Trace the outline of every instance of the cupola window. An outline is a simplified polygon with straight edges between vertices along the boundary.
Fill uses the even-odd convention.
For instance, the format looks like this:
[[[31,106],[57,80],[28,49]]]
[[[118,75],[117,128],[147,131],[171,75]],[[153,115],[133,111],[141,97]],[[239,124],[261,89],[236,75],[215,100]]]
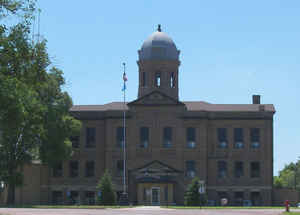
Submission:
[[[170,87],[173,88],[175,87],[175,77],[174,72],[171,73],[170,82]]]
[[[146,85],[146,74],[144,71],[142,74],[142,86],[145,87]]]
[[[160,84],[161,80],[161,73],[159,72],[158,71],[155,75],[155,83],[156,87],[160,87],[160,86],[161,82]]]

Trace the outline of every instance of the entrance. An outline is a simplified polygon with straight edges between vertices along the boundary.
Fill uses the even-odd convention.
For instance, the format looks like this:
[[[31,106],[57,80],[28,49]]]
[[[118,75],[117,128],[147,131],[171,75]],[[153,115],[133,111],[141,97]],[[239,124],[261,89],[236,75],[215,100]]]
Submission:
[[[160,187],[152,187],[151,196],[151,204],[154,205],[160,205]]]

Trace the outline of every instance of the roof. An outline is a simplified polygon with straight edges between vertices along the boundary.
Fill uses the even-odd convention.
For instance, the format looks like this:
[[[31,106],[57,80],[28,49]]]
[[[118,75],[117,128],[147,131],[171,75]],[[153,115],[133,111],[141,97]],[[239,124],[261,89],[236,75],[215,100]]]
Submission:
[[[180,51],[178,51],[175,44],[171,38],[165,33],[160,31],[155,31],[157,32],[152,33],[144,42],[141,48],[141,50],[139,50],[139,60],[160,59],[174,60],[178,60]]]
[[[185,104],[188,111],[195,111],[218,112],[257,112],[263,109],[260,108],[264,108],[264,111],[271,112],[275,112],[275,107],[271,104],[213,104],[201,101],[189,101],[185,102],[181,102]],[[124,108],[124,103],[122,102],[112,102],[107,104],[99,105],[75,105],[69,110],[72,112],[82,112],[86,111],[90,112],[97,111],[103,112],[101,111],[122,111]],[[128,107],[126,102],[126,110],[128,110]]]

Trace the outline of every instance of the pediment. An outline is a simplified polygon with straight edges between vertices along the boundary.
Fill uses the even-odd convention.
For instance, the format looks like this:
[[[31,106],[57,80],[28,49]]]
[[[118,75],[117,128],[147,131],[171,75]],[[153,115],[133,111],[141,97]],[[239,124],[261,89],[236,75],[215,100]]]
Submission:
[[[127,104],[130,105],[183,105],[185,104],[181,102],[159,91],[154,91],[140,98],[129,103]]]
[[[169,176],[174,175],[176,175],[181,172],[182,171],[180,171],[165,164],[159,161],[153,161],[141,167],[134,170],[133,169],[134,174],[135,174],[140,177],[153,177],[169,175]]]

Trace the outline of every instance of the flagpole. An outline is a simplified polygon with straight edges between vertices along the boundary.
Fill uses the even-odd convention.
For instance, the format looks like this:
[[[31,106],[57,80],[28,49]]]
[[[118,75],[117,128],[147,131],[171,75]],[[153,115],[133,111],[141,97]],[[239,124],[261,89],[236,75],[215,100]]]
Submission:
[[[126,112],[125,108],[126,102],[126,91],[124,75],[125,75],[125,63],[123,63],[124,70],[123,77],[124,85],[123,94],[124,98],[123,113],[123,137],[124,135],[123,142],[124,142],[123,149],[123,194],[126,194],[126,126]]]

